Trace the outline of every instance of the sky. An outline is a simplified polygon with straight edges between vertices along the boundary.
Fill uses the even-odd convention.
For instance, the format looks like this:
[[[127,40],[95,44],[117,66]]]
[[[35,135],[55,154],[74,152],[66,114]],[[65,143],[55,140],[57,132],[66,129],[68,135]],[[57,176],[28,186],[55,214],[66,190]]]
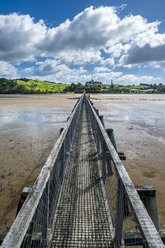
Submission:
[[[93,79],[108,84],[112,81],[117,84],[131,84],[150,83],[154,84],[165,83],[165,0],[99,0],[59,0],[0,0],[0,77],[11,78],[21,78],[23,77],[60,83],[83,83]]]

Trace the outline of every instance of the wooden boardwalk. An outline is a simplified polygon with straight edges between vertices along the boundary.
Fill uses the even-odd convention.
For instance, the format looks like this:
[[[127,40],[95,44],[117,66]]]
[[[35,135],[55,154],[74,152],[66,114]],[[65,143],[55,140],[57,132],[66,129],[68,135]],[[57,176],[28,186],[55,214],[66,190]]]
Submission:
[[[56,213],[56,218],[53,237],[51,244],[51,248],[58,247],[106,247],[112,247],[110,227],[110,221],[108,213],[102,180],[100,176],[99,165],[94,141],[88,116],[85,105],[84,103],[83,105],[74,139],[70,157],[65,174],[59,206]]]

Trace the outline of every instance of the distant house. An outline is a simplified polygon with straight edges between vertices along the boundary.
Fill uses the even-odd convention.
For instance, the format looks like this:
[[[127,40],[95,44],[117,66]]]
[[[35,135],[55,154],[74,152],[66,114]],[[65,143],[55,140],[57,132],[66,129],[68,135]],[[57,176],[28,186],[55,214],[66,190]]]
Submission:
[[[130,92],[135,93],[137,93],[141,91],[138,89],[130,89]]]
[[[152,93],[156,92],[155,89],[148,89],[144,90],[138,89],[130,89],[130,92],[135,93]]]
[[[154,89],[146,89],[148,90],[143,90],[144,93],[153,93],[157,91]]]

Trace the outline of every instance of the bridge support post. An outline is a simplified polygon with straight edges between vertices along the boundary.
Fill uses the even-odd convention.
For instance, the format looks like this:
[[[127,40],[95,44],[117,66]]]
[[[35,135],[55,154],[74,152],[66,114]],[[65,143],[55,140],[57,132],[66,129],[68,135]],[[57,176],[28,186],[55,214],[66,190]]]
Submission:
[[[159,225],[157,209],[156,195],[156,191],[154,187],[152,186],[137,186],[136,189],[143,203],[147,210],[147,211],[151,218],[158,232],[160,232]]]
[[[19,201],[17,210],[16,215],[16,217],[19,212],[21,208],[25,201],[32,189],[33,188],[28,187],[24,187],[24,188],[21,194]]]
[[[99,110],[95,108],[94,108],[97,115],[99,116]]]
[[[103,115],[99,115],[99,118],[102,123],[103,127],[104,125],[104,116]]]
[[[111,128],[107,129],[106,130],[106,131],[116,151],[117,151],[117,148],[115,139],[113,131],[113,129]]]
[[[60,136],[61,134],[64,129],[65,128],[61,128],[59,134]]]

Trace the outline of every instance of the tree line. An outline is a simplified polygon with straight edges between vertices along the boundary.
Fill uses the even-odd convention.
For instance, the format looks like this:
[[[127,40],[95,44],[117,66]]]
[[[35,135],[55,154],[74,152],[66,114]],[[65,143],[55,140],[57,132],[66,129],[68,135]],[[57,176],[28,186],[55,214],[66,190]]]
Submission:
[[[160,93],[165,93],[165,85],[161,83],[157,84],[148,84],[132,85],[128,85],[114,84],[112,80],[109,84],[103,84],[102,82],[98,81],[91,80],[86,82],[85,84],[77,83],[66,84],[62,83],[57,83],[45,81],[41,81],[28,79],[24,78],[18,79],[13,80],[11,79],[0,78],[0,93],[3,94],[39,94],[62,93],[84,93],[82,92],[91,93],[157,93],[162,94]]]

